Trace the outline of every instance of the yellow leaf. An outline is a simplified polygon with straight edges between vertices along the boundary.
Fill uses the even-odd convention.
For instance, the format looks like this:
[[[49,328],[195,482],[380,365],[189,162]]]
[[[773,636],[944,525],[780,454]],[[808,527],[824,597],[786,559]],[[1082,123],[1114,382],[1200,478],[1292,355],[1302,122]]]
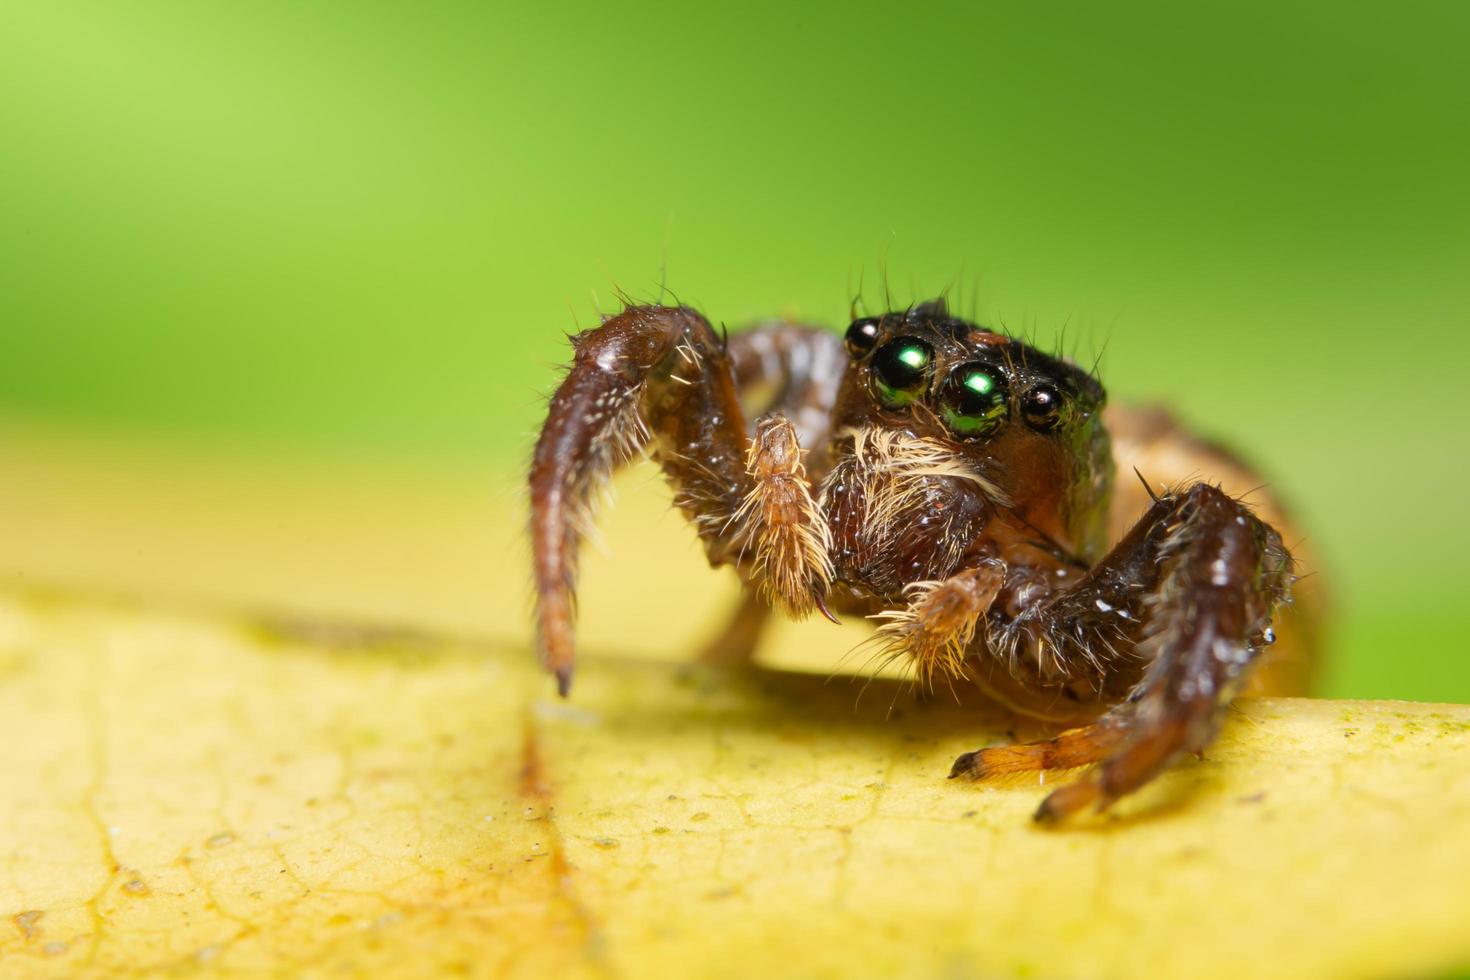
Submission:
[[[867,687],[800,673],[741,673],[613,659],[588,660],[571,703],[552,701],[527,652],[311,621],[271,623],[13,590],[0,593],[0,755],[4,976],[287,974],[389,976],[524,975],[1388,976],[1449,969],[1470,960],[1470,707],[1287,700],[1242,702],[1214,747],[1104,818],[1042,831],[1026,819],[1044,790],[1034,779],[991,786],[943,779],[955,754],[1003,736],[1000,721],[975,705],[915,702],[886,680]]]

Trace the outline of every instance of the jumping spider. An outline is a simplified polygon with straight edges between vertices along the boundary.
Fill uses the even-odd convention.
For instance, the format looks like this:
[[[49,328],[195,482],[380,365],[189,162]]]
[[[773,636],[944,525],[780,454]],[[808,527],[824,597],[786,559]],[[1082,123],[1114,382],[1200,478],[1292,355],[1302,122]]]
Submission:
[[[1253,484],[1249,472],[1218,448],[1188,437],[1163,413],[1104,408],[1105,392],[1092,372],[951,314],[942,300],[852,322],[844,337],[810,326],[774,322],[726,337],[687,307],[634,306],[573,338],[574,360],[552,403],[534,455],[530,484],[539,653],[565,696],[574,667],[573,608],[578,540],[591,524],[590,500],[615,468],[647,449],[663,470],[713,566],[733,565],[748,589],[722,650],[748,658],[771,604],[798,618],[818,609],[880,620],[880,637],[907,653],[920,680],[967,678],[1012,711],[1067,729],[1045,741],[982,749],[956,759],[950,777],[1094,766],[1084,777],[1049,794],[1035,816],[1044,822],[1110,803],[1211,742],[1223,709],[1251,678],[1254,692],[1300,691],[1312,658],[1309,617],[1267,658],[1273,613],[1288,599],[1295,566],[1279,532],[1213,479],[1243,490]],[[1259,506],[1280,523],[1280,511],[1268,497]],[[1114,487],[1115,468],[1140,473]]]

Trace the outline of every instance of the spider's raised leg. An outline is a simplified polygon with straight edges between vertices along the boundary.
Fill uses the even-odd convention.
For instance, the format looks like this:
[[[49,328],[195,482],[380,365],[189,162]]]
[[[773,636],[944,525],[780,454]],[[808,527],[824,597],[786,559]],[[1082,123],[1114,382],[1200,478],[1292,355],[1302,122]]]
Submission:
[[[1249,508],[1210,485],[1198,484],[1157,499],[1142,521],[1078,586],[1047,601],[995,631],[992,640],[996,647],[1043,650],[1073,644],[1092,651],[1102,638],[1136,644],[1132,652],[1148,665],[1126,699],[1092,725],[1049,741],[969,753],[957,760],[952,775],[982,776],[1001,771],[1099,764],[1079,780],[1050,794],[1036,814],[1038,821],[1057,820],[1094,804],[1101,808],[1145,784],[1184,754],[1200,751],[1213,739],[1221,710],[1237,692],[1252,661],[1269,641],[1272,610],[1288,596],[1293,562],[1274,529],[1257,519]],[[1134,627],[1118,629],[1118,619]]]
[[[1136,471],[1147,474],[1150,481],[1167,485],[1196,482],[1216,483],[1227,493],[1248,500],[1257,517],[1273,526],[1289,544],[1298,566],[1311,571],[1318,567],[1308,536],[1278,491],[1259,472],[1226,448],[1201,438],[1159,407],[1110,406],[1104,414],[1118,473],[1127,474]],[[1300,696],[1311,692],[1328,617],[1324,576],[1304,574],[1292,590],[1291,606],[1278,611],[1276,628],[1280,638],[1252,668],[1242,696]],[[1124,478],[1115,487],[1110,522],[1121,537],[1151,503],[1144,481]]]
[[[747,548],[759,555],[770,537],[785,540],[799,530],[819,523],[802,472],[800,451],[792,424],[773,419],[762,442],[750,442],[724,341],[703,317],[685,307],[633,307],[573,339],[575,354],[571,370],[554,396],[535,451],[530,477],[531,513],[539,652],[564,693],[569,688],[573,659],[573,608],[578,546],[591,521],[590,499],[615,468],[648,445],[674,488],[676,504],[696,526],[712,564],[743,561]],[[780,597],[796,609],[827,584],[818,566],[804,577],[800,569],[764,568],[792,587]]]

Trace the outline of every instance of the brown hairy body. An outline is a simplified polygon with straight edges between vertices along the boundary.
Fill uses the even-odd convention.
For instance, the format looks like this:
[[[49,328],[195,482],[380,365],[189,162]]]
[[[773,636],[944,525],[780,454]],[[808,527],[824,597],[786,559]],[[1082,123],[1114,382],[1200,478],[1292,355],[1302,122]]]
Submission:
[[[1318,598],[1300,587],[1291,623],[1272,623],[1291,596],[1297,564],[1284,543],[1285,513],[1245,467],[1217,447],[1189,436],[1161,412],[1108,408],[1098,379],[1063,360],[954,316],[936,302],[852,323],[845,340],[822,329],[778,322],[726,337],[687,307],[632,307],[576,338],[573,365],[554,398],[535,453],[530,479],[539,650],[564,695],[569,690],[574,656],[572,615],[577,547],[590,519],[590,500],[613,468],[645,449],[662,468],[713,565],[732,565],[751,591],[712,658],[735,662],[751,656],[770,606],[801,617],[816,609],[871,617],[887,650],[909,658],[925,686],[965,679],[1020,714],[1071,728],[1049,741],[966,753],[950,775],[979,778],[999,773],[1093,765],[1087,775],[1047,797],[1037,819],[1056,819],[1132,792],[1183,755],[1206,747],[1225,705],[1240,692],[1302,693],[1311,678]]]

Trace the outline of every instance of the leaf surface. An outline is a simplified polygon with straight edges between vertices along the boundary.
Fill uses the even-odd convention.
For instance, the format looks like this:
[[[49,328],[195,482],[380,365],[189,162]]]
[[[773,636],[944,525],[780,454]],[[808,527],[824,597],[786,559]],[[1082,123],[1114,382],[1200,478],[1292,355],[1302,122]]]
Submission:
[[[311,976],[566,975],[1385,976],[1449,970],[1470,961],[1470,707],[1384,702],[1250,701],[1233,710],[1218,744],[1108,815],[1050,831],[1027,820],[1045,789],[1034,779],[984,786],[943,779],[955,754],[1006,737],[1005,723],[977,705],[916,701],[888,680],[859,685],[795,672],[732,672],[611,658],[587,660],[571,702],[554,702],[525,650],[312,621],[275,622],[12,590],[0,592],[0,775],[3,779],[0,962],[7,977],[281,974]]]

